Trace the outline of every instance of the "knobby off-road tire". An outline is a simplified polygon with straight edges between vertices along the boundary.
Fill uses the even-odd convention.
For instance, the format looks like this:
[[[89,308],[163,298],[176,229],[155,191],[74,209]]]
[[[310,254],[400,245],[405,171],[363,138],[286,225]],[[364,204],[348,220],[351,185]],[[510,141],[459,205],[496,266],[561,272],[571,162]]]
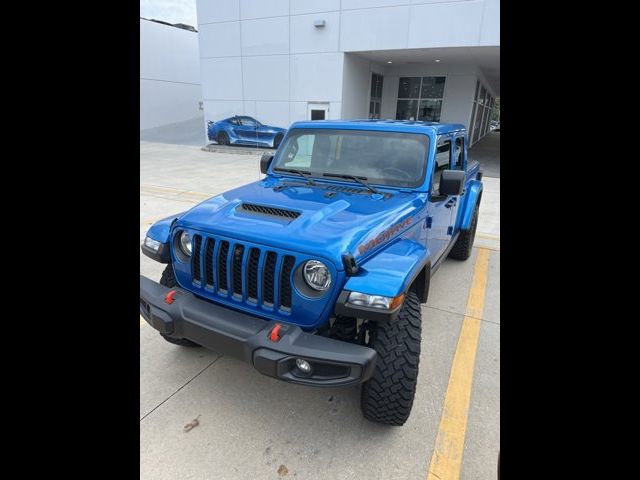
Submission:
[[[173,267],[171,263],[169,263],[163,272],[159,283],[164,286],[171,288],[178,286]],[[176,345],[190,347],[199,347],[200,345],[187,339],[178,339],[167,336],[161,333],[160,335],[168,342]]]
[[[373,338],[370,346],[375,349],[378,355],[374,375],[362,386],[361,397],[361,409],[365,418],[380,423],[399,426],[403,425],[410,415],[417,384],[421,337],[421,313],[419,300],[415,292],[409,292],[395,321],[378,323],[373,332]]]
[[[474,211],[469,231],[461,231],[454,245],[450,251],[448,257],[457,260],[467,260],[471,254],[477,226],[479,205],[475,205]]]

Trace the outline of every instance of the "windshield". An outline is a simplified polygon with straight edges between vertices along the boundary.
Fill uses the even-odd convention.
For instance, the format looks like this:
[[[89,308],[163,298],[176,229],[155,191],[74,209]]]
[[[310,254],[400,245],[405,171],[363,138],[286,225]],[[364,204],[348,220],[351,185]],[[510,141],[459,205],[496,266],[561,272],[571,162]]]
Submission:
[[[328,129],[291,129],[288,134],[286,141],[279,149],[274,164],[274,169],[295,169],[322,178],[323,174],[356,176],[369,183],[402,187],[414,188],[420,185],[424,179],[428,145],[428,136],[420,134],[372,131],[337,130]]]

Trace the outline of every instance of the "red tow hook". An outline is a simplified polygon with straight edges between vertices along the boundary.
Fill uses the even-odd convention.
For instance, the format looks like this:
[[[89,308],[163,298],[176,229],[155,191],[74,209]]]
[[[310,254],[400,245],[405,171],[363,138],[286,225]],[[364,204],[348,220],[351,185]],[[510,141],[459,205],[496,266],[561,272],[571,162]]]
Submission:
[[[173,298],[176,293],[176,290],[170,290],[172,291],[168,292],[164,299],[165,303],[170,304],[171,304],[175,301],[174,298]]]
[[[281,338],[279,335],[280,330],[282,326],[282,325],[278,323],[275,326],[271,331],[269,335],[270,340],[273,342],[277,342]]]

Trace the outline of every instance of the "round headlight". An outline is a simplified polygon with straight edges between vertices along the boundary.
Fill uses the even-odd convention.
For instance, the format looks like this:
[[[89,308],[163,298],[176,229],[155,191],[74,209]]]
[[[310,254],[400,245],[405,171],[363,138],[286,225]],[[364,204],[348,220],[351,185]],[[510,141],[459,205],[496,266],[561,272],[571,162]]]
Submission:
[[[331,286],[331,275],[326,265],[319,261],[315,260],[308,260],[304,266],[303,272],[306,283],[312,288],[319,291],[325,291]]]
[[[179,242],[181,251],[187,256],[191,256],[192,252],[192,235],[185,231],[181,232]]]

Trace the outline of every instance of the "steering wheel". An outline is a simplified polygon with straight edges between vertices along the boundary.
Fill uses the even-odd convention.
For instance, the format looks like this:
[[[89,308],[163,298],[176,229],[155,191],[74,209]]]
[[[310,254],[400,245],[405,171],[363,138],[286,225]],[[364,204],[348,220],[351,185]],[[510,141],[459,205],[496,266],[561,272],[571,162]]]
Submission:
[[[387,172],[391,172],[391,176],[398,178],[398,175],[394,175],[394,173],[400,173],[399,177],[402,178],[409,180],[413,180],[410,174],[403,170],[393,167],[387,167],[382,170],[383,173]]]

